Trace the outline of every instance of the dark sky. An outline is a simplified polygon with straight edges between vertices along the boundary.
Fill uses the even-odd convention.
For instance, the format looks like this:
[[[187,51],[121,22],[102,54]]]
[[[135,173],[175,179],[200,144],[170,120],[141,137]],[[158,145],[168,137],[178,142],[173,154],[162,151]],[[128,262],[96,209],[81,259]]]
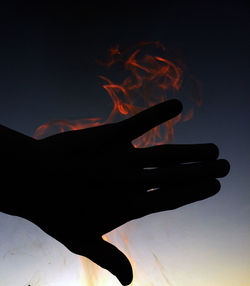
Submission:
[[[0,123],[31,136],[38,126],[53,119],[88,117],[105,117],[111,111],[112,103],[101,86],[103,82],[97,77],[104,72],[96,60],[105,58],[110,47],[116,44],[126,47],[142,41],[160,41],[185,64],[187,74],[193,74],[201,82],[203,94],[203,105],[196,112],[193,120],[176,128],[176,143],[196,143],[215,142],[221,149],[221,156],[229,160],[231,164],[231,173],[223,180],[221,192],[209,201],[205,208],[195,211],[188,207],[185,217],[196,220],[198,234],[205,221],[210,226],[208,234],[217,251],[224,249],[226,254],[220,252],[225,269],[229,269],[225,263],[232,260],[232,270],[240,266],[243,270],[249,258],[246,249],[246,242],[249,235],[250,145],[249,123],[250,119],[249,75],[249,4],[245,1],[150,1],[60,1],[2,1],[0,9],[0,33],[1,39],[0,52]],[[224,280],[219,280],[218,285],[227,284]],[[210,281],[208,285],[217,285]],[[217,243],[225,246],[220,248]]]
[[[1,84],[0,91],[1,95],[0,114],[1,123],[31,135],[37,126],[50,119],[67,117],[98,116],[106,112],[103,107],[110,102],[101,87],[101,82],[97,76],[104,71],[95,61],[106,57],[108,48],[117,43],[124,47],[130,46],[142,41],[151,41],[158,40],[165,44],[168,49],[176,52],[186,65],[189,73],[193,73],[204,85],[208,85],[211,90],[205,89],[209,94],[209,100],[216,96],[214,88],[222,88],[220,97],[227,105],[232,96],[239,97],[239,90],[245,90],[248,73],[248,38],[249,27],[248,16],[249,8],[245,1],[200,1],[62,1],[6,1],[8,4],[1,4]],[[245,96],[241,95],[248,102],[242,106],[250,105],[249,101]],[[229,96],[227,90],[229,81],[231,85]]]

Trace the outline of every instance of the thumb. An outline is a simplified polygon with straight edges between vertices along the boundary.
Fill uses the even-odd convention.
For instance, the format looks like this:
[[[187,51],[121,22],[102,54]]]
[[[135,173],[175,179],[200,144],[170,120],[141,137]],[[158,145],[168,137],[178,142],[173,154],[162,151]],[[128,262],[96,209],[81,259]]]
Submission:
[[[122,285],[128,285],[132,282],[133,276],[132,267],[127,257],[116,247],[108,242],[102,239],[98,239],[91,242],[91,245],[88,246],[88,250],[83,252],[85,252],[84,255],[85,256],[100,266],[106,269],[116,276]]]

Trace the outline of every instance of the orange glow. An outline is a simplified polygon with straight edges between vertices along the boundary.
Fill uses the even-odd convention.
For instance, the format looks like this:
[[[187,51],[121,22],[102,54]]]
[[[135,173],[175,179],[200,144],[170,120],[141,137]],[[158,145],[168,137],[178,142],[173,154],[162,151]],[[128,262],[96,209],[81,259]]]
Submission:
[[[157,52],[165,52],[166,48],[159,42],[141,42],[134,47],[123,51],[121,51],[118,45],[109,49],[109,60],[105,63],[100,63],[109,69],[114,68],[117,63],[122,64],[126,76],[117,84],[105,76],[101,75],[99,76],[104,82],[103,87],[113,102],[113,107],[107,119],[95,118],[85,118],[77,120],[55,120],[38,127],[34,135],[35,138],[42,138],[53,134],[71,130],[77,130],[100,125],[117,121],[117,117],[130,117],[143,110],[168,99],[175,96],[182,86],[183,80],[183,70],[176,64],[165,57],[146,53],[144,49],[150,46],[156,48]],[[165,143],[174,139],[174,127],[178,122],[190,120],[194,114],[194,109],[192,108],[186,112],[185,116],[180,115],[173,119],[151,130],[133,143],[135,147],[143,147]],[[193,96],[189,98],[199,106],[201,106],[201,99],[199,95]],[[192,78],[193,83],[199,88],[199,82],[194,78]]]

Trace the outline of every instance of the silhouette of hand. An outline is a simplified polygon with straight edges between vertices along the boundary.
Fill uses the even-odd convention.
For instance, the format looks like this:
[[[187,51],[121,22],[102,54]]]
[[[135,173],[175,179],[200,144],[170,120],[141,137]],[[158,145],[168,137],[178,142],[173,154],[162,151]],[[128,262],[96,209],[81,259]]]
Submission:
[[[35,185],[27,186],[27,189],[33,189],[33,202],[22,206],[16,214],[25,217],[39,226],[46,232],[77,254],[85,256],[101,266],[107,269],[117,277],[123,285],[129,284],[132,280],[133,275],[131,266],[126,256],[113,245],[103,240],[102,235],[132,220],[154,213],[177,208],[190,203],[205,199],[217,193],[221,187],[217,178],[225,176],[229,170],[229,163],[225,160],[218,160],[218,148],[213,144],[173,145],[164,145],[145,148],[134,148],[131,141],[135,139],[154,127],[178,115],[182,109],[181,103],[177,100],[170,100],[155,106],[121,122],[75,131],[71,131],[59,134],[37,141],[37,147],[33,151],[28,176],[32,176]],[[149,192],[152,188],[156,189]]]

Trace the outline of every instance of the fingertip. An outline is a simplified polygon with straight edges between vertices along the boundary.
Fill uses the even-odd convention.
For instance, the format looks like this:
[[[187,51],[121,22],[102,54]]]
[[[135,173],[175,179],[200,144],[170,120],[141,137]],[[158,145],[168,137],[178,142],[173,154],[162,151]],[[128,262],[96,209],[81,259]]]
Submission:
[[[215,179],[212,180],[207,182],[207,188],[206,188],[207,190],[204,198],[202,199],[211,197],[215,195],[219,192],[221,188],[221,184],[220,184],[219,180]]]
[[[127,277],[121,278],[122,277],[117,277],[122,285],[125,286],[127,286],[131,284],[133,279],[132,275],[131,277]]]
[[[220,191],[221,187],[221,185],[219,181],[220,180],[215,179],[214,182],[214,194],[216,194]]]
[[[167,101],[169,105],[171,103],[175,109],[177,114],[181,113],[183,109],[183,105],[181,101],[177,99],[171,99]]]
[[[225,177],[229,173],[230,169],[230,165],[228,161],[224,159],[217,159],[219,160],[215,160],[207,161],[204,163],[204,165],[207,170],[207,171],[212,177],[219,178]]]
[[[217,145],[213,143],[209,143],[210,148],[211,152],[210,150],[212,158],[217,159],[219,156],[219,149]]]
[[[126,262],[122,264],[124,265],[120,265],[120,269],[115,271],[117,272],[113,274],[116,275],[117,279],[119,280],[122,285],[126,286],[132,283],[133,277],[133,272],[132,267],[129,261]]]
[[[220,168],[222,172],[221,173],[221,177],[225,177],[227,174],[228,176],[228,174],[230,170],[230,164],[227,160],[223,159],[219,159],[221,160],[218,160],[219,164],[219,168]]]

